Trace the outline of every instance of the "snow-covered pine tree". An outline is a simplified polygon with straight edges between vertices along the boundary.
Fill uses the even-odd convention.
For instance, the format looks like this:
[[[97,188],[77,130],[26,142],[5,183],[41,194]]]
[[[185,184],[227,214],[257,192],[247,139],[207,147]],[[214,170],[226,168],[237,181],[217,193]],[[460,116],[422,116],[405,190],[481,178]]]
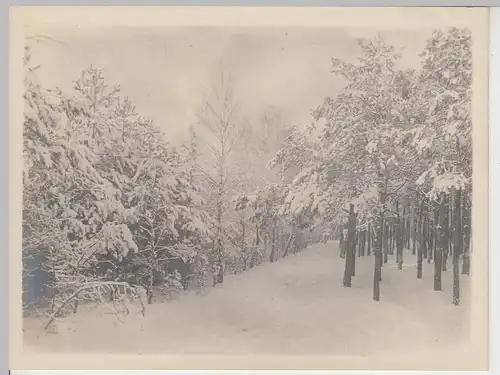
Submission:
[[[152,269],[157,270],[154,283],[165,284],[171,280],[172,260],[183,260],[173,271],[186,268],[201,248],[207,236],[210,219],[199,207],[201,203],[197,187],[191,182],[187,160],[176,150],[168,145],[152,122],[139,116],[128,99],[119,97],[119,87],[108,90],[101,71],[93,68],[85,70],[75,84],[75,91],[69,95],[58,90],[45,90],[37,86],[27,54],[26,63],[25,117],[24,128],[24,195],[23,210],[24,252],[36,250],[43,253],[39,258],[38,267],[46,275],[53,299],[53,311],[59,311],[71,300],[106,300],[105,294],[114,295],[137,289],[131,286],[137,284],[148,288],[149,284],[137,277]],[[48,241],[45,234],[52,229],[55,237]],[[132,278],[129,271],[131,266],[139,268]],[[42,228],[38,222],[42,222],[50,228]],[[176,246],[188,242],[189,246]]]

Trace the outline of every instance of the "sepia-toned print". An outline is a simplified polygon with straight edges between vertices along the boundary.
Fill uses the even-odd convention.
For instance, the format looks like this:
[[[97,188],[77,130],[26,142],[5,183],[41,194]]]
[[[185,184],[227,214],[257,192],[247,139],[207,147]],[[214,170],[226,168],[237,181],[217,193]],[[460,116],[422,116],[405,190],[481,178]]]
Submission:
[[[461,24],[414,28],[362,26],[148,26],[25,25],[23,66],[22,195],[22,347],[34,355],[69,356],[73,355],[308,356],[363,358],[413,356],[416,364],[441,353],[450,370],[470,369],[453,363],[465,360],[474,339],[473,310],[478,307],[476,278],[486,275],[485,265],[486,240],[474,248],[476,180],[474,127],[483,126],[473,117],[474,29]]]

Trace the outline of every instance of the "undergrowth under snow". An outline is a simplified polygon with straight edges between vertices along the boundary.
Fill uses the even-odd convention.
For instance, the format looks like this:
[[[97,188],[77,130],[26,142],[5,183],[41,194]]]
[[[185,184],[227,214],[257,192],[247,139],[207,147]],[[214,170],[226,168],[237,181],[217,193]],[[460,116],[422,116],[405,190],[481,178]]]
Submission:
[[[434,346],[442,348],[465,343],[469,336],[469,278],[461,276],[462,306],[456,307],[451,304],[452,271],[443,272],[443,292],[434,292],[432,286],[434,264],[424,263],[424,280],[416,279],[416,258],[405,249],[405,266],[402,271],[398,270],[393,259],[384,265],[380,302],[372,301],[373,257],[356,258],[356,275],[351,288],[343,288],[342,281],[345,259],[340,259],[337,242],[324,244],[315,244],[305,251],[283,259],[276,263],[268,263],[241,274],[227,277],[222,285],[207,289],[204,294],[186,293],[167,303],[148,305],[145,317],[140,316],[138,307],[119,322],[115,315],[100,306],[86,306],[77,314],[57,323],[57,333],[44,333],[41,322],[30,317],[24,320],[24,342],[31,350],[57,352],[141,353],[184,354],[256,354],[361,355],[429,349]]]

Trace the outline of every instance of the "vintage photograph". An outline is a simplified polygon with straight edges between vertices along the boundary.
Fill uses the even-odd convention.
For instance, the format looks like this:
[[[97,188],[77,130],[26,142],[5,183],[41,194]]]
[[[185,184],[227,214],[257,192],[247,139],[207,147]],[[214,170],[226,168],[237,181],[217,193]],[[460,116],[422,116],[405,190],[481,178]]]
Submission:
[[[474,295],[475,260],[485,258],[486,247],[473,247],[473,174],[473,128],[478,126],[473,119],[474,31],[462,24],[414,28],[361,26],[234,26],[214,25],[116,26],[54,25],[42,22],[24,25],[22,157],[22,317],[22,346],[34,354],[175,355],[387,356],[397,358],[412,352],[417,362],[441,350],[463,357],[471,344]]]

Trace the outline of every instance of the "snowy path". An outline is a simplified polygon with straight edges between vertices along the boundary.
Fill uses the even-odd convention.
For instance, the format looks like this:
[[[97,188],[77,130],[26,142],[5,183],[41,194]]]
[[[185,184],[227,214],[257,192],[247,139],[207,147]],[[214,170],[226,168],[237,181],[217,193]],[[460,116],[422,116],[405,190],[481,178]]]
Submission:
[[[59,334],[46,334],[30,328],[34,322],[25,319],[25,344],[53,351],[131,352],[185,354],[241,354],[248,353],[271,354],[345,354],[361,355],[369,353],[421,349],[434,345],[457,343],[460,337],[467,336],[468,323],[466,306],[467,278],[462,277],[464,306],[454,307],[451,303],[451,271],[443,272],[443,292],[432,292],[432,265],[424,264],[424,280],[416,280],[415,259],[408,250],[405,254],[407,266],[401,271],[396,269],[393,258],[384,266],[381,299],[379,303],[372,301],[373,257],[357,258],[356,271],[352,288],[345,288],[341,285],[344,263],[339,257],[336,243],[314,245],[301,253],[285,258],[274,264],[266,264],[242,274],[227,277],[222,285],[209,289],[205,295],[188,294],[173,302],[148,306],[145,318],[136,315],[125,318],[125,324],[118,323],[112,314],[98,315],[97,310],[90,314],[78,314],[59,326]]]

